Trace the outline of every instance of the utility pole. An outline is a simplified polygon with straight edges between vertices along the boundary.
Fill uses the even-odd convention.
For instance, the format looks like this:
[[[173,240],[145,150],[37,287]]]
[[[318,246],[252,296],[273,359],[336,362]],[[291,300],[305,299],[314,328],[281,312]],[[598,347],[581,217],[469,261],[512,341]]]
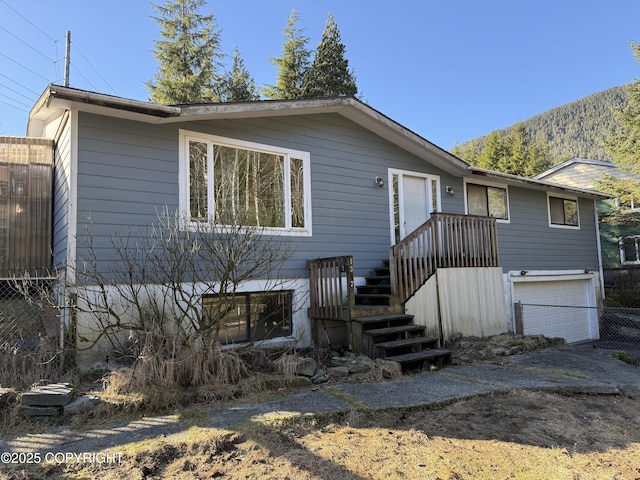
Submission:
[[[70,60],[70,56],[71,36],[71,32],[67,29],[66,36],[66,47],[65,62],[64,85],[65,87],[69,87],[69,80]]]

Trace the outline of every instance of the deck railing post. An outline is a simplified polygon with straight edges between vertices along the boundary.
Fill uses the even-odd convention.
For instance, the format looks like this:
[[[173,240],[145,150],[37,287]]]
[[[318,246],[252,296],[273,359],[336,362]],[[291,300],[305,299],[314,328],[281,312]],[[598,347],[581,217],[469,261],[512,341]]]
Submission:
[[[495,218],[452,214],[433,213],[429,220],[390,249],[389,259],[392,293],[398,296],[401,302],[406,301],[439,267],[494,267],[499,266],[497,247],[497,231]]]
[[[351,310],[355,308],[355,298],[354,275],[354,271],[353,256],[347,256],[345,260],[346,270],[346,282],[347,290],[348,308],[347,312],[348,318],[344,318],[349,321],[352,319],[350,314]]]

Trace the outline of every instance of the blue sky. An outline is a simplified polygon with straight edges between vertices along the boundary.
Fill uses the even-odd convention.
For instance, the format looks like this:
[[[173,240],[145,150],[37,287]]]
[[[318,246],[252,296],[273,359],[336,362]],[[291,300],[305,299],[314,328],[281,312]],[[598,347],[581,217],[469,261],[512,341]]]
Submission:
[[[636,0],[538,0],[531,2],[508,0],[397,0],[393,2],[376,0],[209,0],[208,7],[220,25],[223,52],[230,56],[237,45],[246,65],[258,85],[275,83],[276,69],[268,58],[281,56],[282,33],[292,8],[297,10],[311,48],[317,47],[329,12],[333,13],[363,100],[396,121],[445,149],[582,97],[636,80],[640,71],[628,43],[640,40],[640,3]],[[158,65],[153,55],[153,41],[160,38],[158,25],[150,18],[154,13],[147,0],[111,0],[105,3],[92,0],[0,0],[0,135],[24,135],[30,108],[49,82],[63,83],[64,33],[70,29],[72,40],[70,86],[145,101],[149,95],[144,83],[155,74]]]

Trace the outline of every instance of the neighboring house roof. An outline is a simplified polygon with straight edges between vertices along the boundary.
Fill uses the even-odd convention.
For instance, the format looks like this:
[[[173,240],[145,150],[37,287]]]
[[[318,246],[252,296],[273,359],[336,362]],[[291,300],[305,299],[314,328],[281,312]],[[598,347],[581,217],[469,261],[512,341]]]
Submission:
[[[574,187],[590,190],[595,190],[595,181],[600,179],[604,175],[608,175],[619,178],[636,178],[633,174],[618,169],[615,163],[607,161],[576,158],[572,158],[534,177],[535,179],[548,181]]]
[[[68,110],[73,110],[157,124],[162,124],[219,119],[232,119],[330,113],[339,114],[444,171],[457,176],[489,176],[507,183],[535,189],[564,191],[592,198],[606,198],[610,196],[601,193],[549,182],[539,179],[532,179],[476,168],[410,130],[354,97],[338,97],[286,100],[264,100],[258,101],[166,106],[50,84],[31,110],[27,130],[28,136],[41,136],[47,124]]]

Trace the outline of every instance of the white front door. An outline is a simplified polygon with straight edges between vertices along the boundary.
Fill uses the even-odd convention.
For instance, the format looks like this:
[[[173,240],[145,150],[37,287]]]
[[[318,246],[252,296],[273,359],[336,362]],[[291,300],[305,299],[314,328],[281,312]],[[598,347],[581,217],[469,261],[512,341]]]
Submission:
[[[402,239],[421,225],[428,219],[430,211],[427,193],[427,178],[408,176],[403,176],[403,217],[401,237]]]
[[[396,243],[407,236],[425,222],[433,211],[439,211],[440,200],[439,187],[439,177],[423,174],[409,172],[390,170],[390,179],[392,187],[390,191],[390,203],[392,215],[392,244]]]

